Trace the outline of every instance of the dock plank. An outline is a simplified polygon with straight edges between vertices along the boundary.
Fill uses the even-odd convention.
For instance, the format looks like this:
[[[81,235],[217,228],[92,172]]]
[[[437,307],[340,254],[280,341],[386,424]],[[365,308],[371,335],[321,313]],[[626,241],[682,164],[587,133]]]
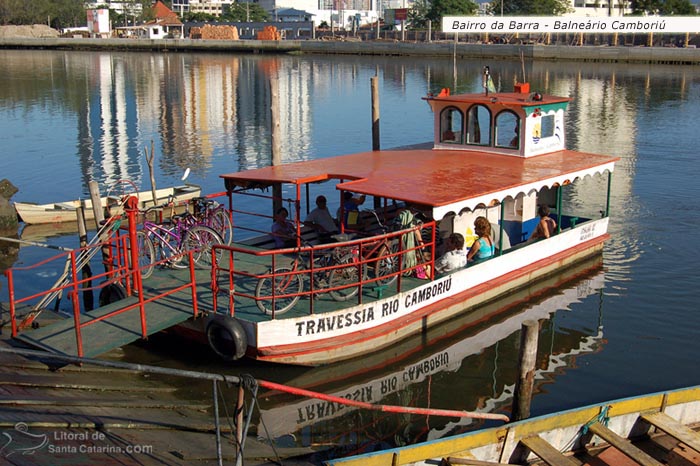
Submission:
[[[598,423],[594,423],[589,428],[590,432],[594,433],[631,459],[635,461],[642,466],[661,466],[662,464],[651,456],[633,445],[630,440],[620,436],[602,424]]]
[[[698,452],[700,452],[700,434],[679,422],[662,412],[655,413],[647,414],[641,416],[642,419],[656,427]]]

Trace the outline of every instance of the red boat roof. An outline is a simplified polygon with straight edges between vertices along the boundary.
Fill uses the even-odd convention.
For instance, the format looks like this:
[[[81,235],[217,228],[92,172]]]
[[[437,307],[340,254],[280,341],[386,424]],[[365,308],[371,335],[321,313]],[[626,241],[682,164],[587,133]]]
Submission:
[[[579,178],[608,170],[612,172],[617,157],[564,150],[529,158],[522,158],[483,152],[423,149],[398,149],[374,151],[267,167],[229,174],[221,175],[228,187],[264,187],[277,183],[301,184],[332,179],[346,180],[337,185],[339,189],[431,206],[438,214],[467,207],[474,208],[480,203],[487,204],[493,200],[499,201],[522,192],[526,193],[557,184],[565,184]]]
[[[446,102],[459,103],[501,104],[506,106],[515,107],[527,107],[569,102],[571,98],[551,95],[544,95],[533,93],[526,93],[514,92],[510,93],[502,92],[497,93],[445,94],[424,97],[423,100],[434,100]],[[536,94],[538,96],[536,101],[532,96]]]

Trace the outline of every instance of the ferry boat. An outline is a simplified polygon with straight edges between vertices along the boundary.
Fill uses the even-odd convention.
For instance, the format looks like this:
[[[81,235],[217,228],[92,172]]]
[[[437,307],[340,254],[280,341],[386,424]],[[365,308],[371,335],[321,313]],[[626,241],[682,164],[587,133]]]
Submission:
[[[380,351],[456,317],[474,316],[475,321],[490,317],[479,313],[486,305],[600,253],[608,236],[611,178],[618,157],[566,150],[565,113],[570,98],[531,92],[526,83],[516,85],[513,92],[489,92],[453,95],[448,89],[423,98],[434,112],[434,139],[432,144],[351,154],[268,167],[221,175],[233,220],[232,243],[211,246],[211,268],[169,269],[162,260],[150,278],[143,278],[137,265],[137,202],[125,202],[129,233],[127,247],[124,238],[117,238],[114,249],[130,255],[115,261],[98,287],[89,288],[100,294],[100,307],[83,313],[77,291],[89,283],[75,271],[51,293],[72,290],[72,316],[53,328],[35,322],[36,310],[17,324],[18,313],[40,294],[20,298],[13,288],[23,274],[39,274],[30,266],[7,271],[13,337],[45,350],[91,357],[167,328],[208,343],[216,354],[231,361],[245,356],[262,361],[299,365],[324,365]],[[446,272],[438,266],[452,235],[460,235],[469,249],[477,238],[474,224],[483,216],[493,232],[494,254]],[[304,221],[318,195],[337,196],[339,231],[324,235]],[[533,233],[546,216],[549,237],[533,239]],[[284,236],[272,233],[273,217],[283,227]],[[68,263],[82,264],[81,256],[73,252]],[[551,213],[538,217],[538,207],[546,206]]]
[[[185,326],[204,335],[217,354],[234,359],[245,355],[263,361],[303,365],[321,365],[365,355],[391,345],[446,320],[475,311],[478,307],[599,253],[608,235],[610,182],[617,157],[566,150],[565,111],[570,99],[530,91],[528,84],[518,84],[512,93],[492,93],[486,85],[483,93],[453,95],[448,89],[423,98],[434,112],[434,142],[425,146],[373,151],[262,168],[221,175],[235,216],[234,242],[214,265],[213,302],[215,313]],[[444,274],[436,273],[436,262],[444,252],[445,239],[458,232],[469,246],[475,239],[474,221],[485,216],[493,228],[495,252],[489,259],[468,262],[466,266]],[[262,213],[245,210],[244,206],[260,205],[260,197],[267,197],[277,209],[284,203],[289,211],[296,244],[276,250],[269,228],[256,230],[253,238],[238,241],[235,237],[253,223],[242,218],[270,217],[269,205]],[[333,235],[334,242],[324,243],[302,222],[322,184],[333,183],[341,206],[338,212],[340,235]],[[556,227],[548,239],[530,239],[540,220],[536,212],[541,205],[548,206]],[[369,213],[355,205],[363,200],[374,208]],[[384,227],[399,219],[404,223],[395,229]],[[589,189],[584,196],[577,195],[581,185]],[[405,221],[420,216],[423,222]]]

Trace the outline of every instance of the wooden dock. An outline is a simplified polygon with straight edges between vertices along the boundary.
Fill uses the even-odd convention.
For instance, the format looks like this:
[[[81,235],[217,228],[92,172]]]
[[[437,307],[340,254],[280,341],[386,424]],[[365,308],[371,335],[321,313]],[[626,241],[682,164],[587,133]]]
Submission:
[[[162,377],[138,370],[98,367],[88,364],[81,366],[67,365],[56,371],[50,371],[45,363],[6,351],[12,348],[6,331],[0,335],[0,392],[0,464],[25,465],[84,465],[91,464],[205,466],[218,464],[212,389],[204,383],[205,390],[189,390],[193,383],[203,382],[169,376]],[[269,465],[281,460],[311,454],[311,449],[272,447],[256,433],[250,433],[245,440],[243,465]],[[219,382],[220,397],[221,457],[224,464],[236,464],[236,447],[231,419],[227,419],[224,414],[234,414],[237,387],[228,387]],[[121,353],[114,352],[106,354],[106,360],[119,360]],[[314,464],[299,457],[293,464],[308,465]],[[226,412],[221,404],[228,402]]]

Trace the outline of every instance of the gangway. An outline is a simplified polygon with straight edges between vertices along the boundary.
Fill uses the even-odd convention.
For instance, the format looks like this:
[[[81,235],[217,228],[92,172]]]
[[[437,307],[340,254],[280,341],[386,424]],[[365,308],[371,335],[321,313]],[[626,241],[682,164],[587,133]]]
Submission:
[[[125,209],[128,216],[128,235],[114,235],[119,229],[119,220],[110,222],[102,227],[107,229],[100,232],[114,237],[104,241],[99,233],[87,247],[66,252],[48,261],[65,259],[68,265],[53,287],[41,293],[19,298],[15,295],[14,282],[17,275],[27,271],[34,272],[39,263],[29,267],[17,267],[6,271],[10,299],[9,308],[13,339],[54,354],[84,357],[93,357],[161,331],[199,316],[200,307],[209,312],[212,303],[211,270],[196,270],[191,255],[186,269],[157,268],[144,285],[138,265],[132,268],[130,264],[138,264],[136,237],[137,210],[134,202]],[[105,280],[97,287],[103,291],[111,286],[121,290],[121,295],[88,312],[81,312],[80,295],[90,281],[98,281],[101,277]],[[79,278],[78,272],[99,251],[106,247],[116,251],[106,272],[87,278]],[[72,316],[52,313],[57,319],[48,322],[36,320],[47,304],[66,291],[72,304]],[[39,303],[30,307],[29,303],[40,298]],[[27,313],[20,316],[22,309]],[[28,325],[33,320],[36,324]]]
[[[133,295],[82,314],[77,327],[74,318],[66,318],[17,334],[16,339],[33,347],[57,354],[86,357],[94,357],[182,323],[193,317],[190,275],[189,270],[174,270],[164,269],[155,271],[148,281],[150,286],[144,289],[144,320],[141,319],[139,296]],[[195,271],[196,279],[195,292],[198,297],[200,308],[210,302],[209,271]],[[79,338],[75,335],[78,328]]]

